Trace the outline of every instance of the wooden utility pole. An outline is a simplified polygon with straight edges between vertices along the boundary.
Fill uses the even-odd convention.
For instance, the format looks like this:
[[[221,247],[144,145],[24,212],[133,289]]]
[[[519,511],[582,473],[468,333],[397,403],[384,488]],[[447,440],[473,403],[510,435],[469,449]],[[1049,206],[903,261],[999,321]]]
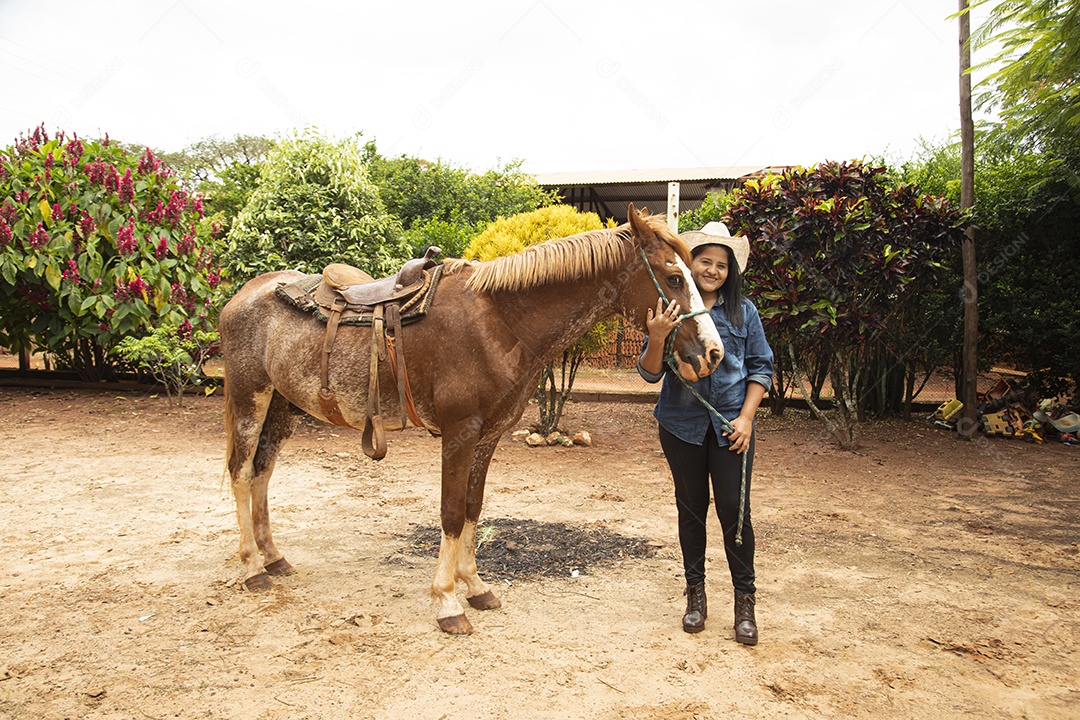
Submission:
[[[964,326],[963,357],[961,383],[963,410],[957,425],[958,432],[962,438],[971,439],[977,427],[977,383],[978,281],[976,263],[974,226],[970,225],[965,229],[962,244],[962,253],[964,284],[963,300],[964,304]],[[968,10],[968,0],[959,0],[960,97],[961,135],[961,211],[970,211],[974,204],[974,130],[971,101],[970,50],[970,14]]]

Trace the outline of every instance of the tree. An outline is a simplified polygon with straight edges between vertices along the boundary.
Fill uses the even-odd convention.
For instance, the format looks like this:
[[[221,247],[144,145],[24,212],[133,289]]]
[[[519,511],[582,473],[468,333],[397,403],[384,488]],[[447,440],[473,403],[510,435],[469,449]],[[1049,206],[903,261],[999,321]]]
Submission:
[[[898,331],[905,308],[934,277],[943,257],[954,251],[964,222],[959,212],[945,199],[927,195],[912,185],[896,182],[883,168],[855,162],[828,162],[811,169],[799,168],[745,183],[735,194],[726,219],[732,232],[745,234],[752,240],[756,259],[747,269],[748,295],[757,301],[765,328],[778,355],[786,354],[795,373],[804,377],[814,374],[814,359],[827,367],[835,399],[835,412],[829,413],[814,402],[813,393],[804,392],[815,415],[824,421],[843,447],[857,446],[859,417],[864,413],[869,390],[880,380],[880,365],[898,363],[907,350],[895,341]],[[874,367],[879,368],[873,384],[866,378]]]
[[[1080,273],[1080,256],[1075,251],[1074,229],[1080,222],[1080,190],[1070,182],[1072,176],[1060,160],[1046,153],[1025,150],[998,133],[982,133],[976,146],[975,163],[976,194],[973,221],[978,225],[980,239],[979,298],[981,369],[988,367],[985,357],[1026,372],[1029,386],[1043,397],[1074,393],[1079,375],[1076,358],[1080,358],[1080,306],[1072,300],[1075,279]],[[946,195],[954,203],[959,197],[958,175],[960,152],[957,143],[943,143],[936,146],[924,145],[917,155],[900,166],[901,177],[935,193]],[[951,326],[952,337],[934,332],[933,343],[946,347],[960,341],[954,294],[945,298],[928,297],[927,314],[946,320],[938,329]],[[947,262],[942,287],[960,287],[960,270]]]
[[[564,205],[556,205],[494,221],[468,245],[463,256],[467,259],[491,260],[496,257],[518,253],[528,247],[552,239],[566,237],[588,231],[602,229],[604,225],[596,213],[581,213],[572,207]],[[615,319],[598,324],[562,353],[558,382],[556,378],[555,363],[549,363],[542,372],[535,395],[540,416],[534,431],[546,435],[557,430],[565,404],[570,395],[577,371],[585,357],[601,348],[615,331]]]
[[[995,2],[986,23],[976,32],[975,46],[980,49],[994,46],[1000,49],[981,66],[992,68],[978,102],[981,108],[997,111],[999,121],[991,125],[990,138],[1012,158],[1024,157],[1021,166],[1038,165],[1048,170],[1031,178],[1035,184],[1019,193],[1036,201],[1003,220],[1000,228],[1011,228],[1000,240],[1009,242],[1007,259],[990,255],[996,278],[1014,274],[1014,283],[1005,288],[995,280],[990,291],[1017,300],[1006,311],[1024,321],[1009,323],[998,304],[983,306],[999,316],[993,319],[1010,327],[1012,358],[1031,369],[1030,383],[1044,394],[1070,392],[1079,397],[1075,342],[1060,332],[1074,333],[1078,325],[1076,303],[1068,299],[1075,284],[1075,249],[1074,234],[1066,228],[1075,227],[1080,191],[1080,0],[1007,0]]]
[[[976,405],[977,391],[978,282],[976,264],[975,227],[969,224],[965,229],[962,241],[962,260],[964,279],[964,333],[960,399],[963,404],[962,416],[957,424],[958,433],[962,438],[971,439],[978,425],[978,414]],[[960,121],[961,143],[961,211],[970,212],[974,205],[974,126],[971,109],[971,96],[970,57],[968,0],[960,0],[959,44],[960,48]]]
[[[374,141],[364,145],[364,161],[372,180],[377,186],[389,212],[401,222],[414,257],[422,256],[428,245],[438,244],[449,258],[461,256],[470,241],[490,223],[501,217],[508,217],[550,205],[554,202],[554,195],[542,189],[532,177],[521,171],[521,161],[517,160],[479,174],[438,160],[432,162],[403,155],[395,158],[387,158],[379,154]]]
[[[84,142],[74,135],[69,141],[62,131],[52,138],[39,126],[0,155],[0,345],[14,351],[42,348],[86,380],[97,380],[114,375],[118,361],[107,354],[121,337],[145,335],[158,325],[183,326],[189,331],[211,329],[217,317],[219,276],[212,225],[204,218],[202,197],[189,191],[148,148],[137,157],[109,138]]]
[[[733,192],[720,190],[707,193],[700,207],[680,214],[679,219],[679,232],[697,231],[709,222],[716,221],[722,222],[733,200]]]
[[[1080,147],[1080,12],[1079,0],[996,0],[988,19],[978,30],[974,39],[976,49],[999,48],[981,67],[997,68],[983,81],[984,90],[979,97],[979,107],[996,111],[1000,120],[999,131],[1030,149],[1047,149],[1060,156],[1075,156]],[[987,5],[988,0],[973,5]]]
[[[221,226],[222,237],[228,234],[234,220],[247,203],[258,184],[260,168],[275,143],[268,138],[238,134],[228,141],[213,137],[202,139],[178,152],[161,155],[162,159],[176,169],[187,184],[203,194],[206,213]]]
[[[282,140],[271,150],[261,169],[259,184],[229,232],[226,259],[230,273],[239,282],[264,272],[293,268],[309,273],[320,272],[327,263],[340,262],[352,264],[375,276],[388,274],[409,257],[409,249],[401,237],[401,226],[387,211],[374,184],[369,180],[359,149],[351,139],[332,141],[310,130],[305,134]]]
[[[267,157],[276,142],[263,136],[256,136],[237,134],[232,139],[222,140],[213,136],[202,139],[175,153],[166,153],[161,155],[162,160],[169,163],[185,181],[192,185],[200,186],[206,183],[212,183],[222,175],[228,168],[239,165],[257,168]]]

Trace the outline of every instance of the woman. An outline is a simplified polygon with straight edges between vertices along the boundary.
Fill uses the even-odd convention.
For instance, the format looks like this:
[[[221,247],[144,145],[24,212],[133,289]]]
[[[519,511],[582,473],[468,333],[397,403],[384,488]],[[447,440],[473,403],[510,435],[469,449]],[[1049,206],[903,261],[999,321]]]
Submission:
[[[723,341],[725,353],[722,363],[712,374],[692,384],[694,388],[730,425],[729,430],[683,383],[677,374],[665,367],[663,355],[667,337],[677,324],[681,310],[674,302],[664,309],[662,299],[647,318],[648,335],[637,367],[640,374],[648,382],[664,381],[654,415],[658,420],[660,441],[674,479],[680,543],[685,573],[687,605],[682,628],[689,633],[702,632],[707,615],[705,584],[706,520],[710,502],[710,481],[723,534],[724,546],[734,590],[736,641],[755,646],[758,640],[755,612],[754,534],[751,519],[749,494],[754,452],[754,418],[762,398],[773,382],[773,353],[766,340],[757,308],[741,294],[742,275],[750,252],[746,237],[732,237],[723,223],[711,222],[699,231],[682,234],[692,252],[691,274]],[[741,545],[736,543],[744,453],[746,492]]]

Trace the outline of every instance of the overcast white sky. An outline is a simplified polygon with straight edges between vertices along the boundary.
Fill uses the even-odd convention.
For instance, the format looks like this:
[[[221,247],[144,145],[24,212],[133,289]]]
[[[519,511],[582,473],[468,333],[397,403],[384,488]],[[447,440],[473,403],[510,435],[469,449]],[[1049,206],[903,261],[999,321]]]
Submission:
[[[958,127],[958,25],[955,0],[778,0],[624,1],[558,0],[445,1],[205,0],[0,0],[0,148],[39,123],[91,138],[102,135],[171,152],[210,135],[260,134],[271,136],[312,125],[336,138],[361,132],[386,155],[409,154],[481,170],[518,157],[531,172],[712,166],[809,164],[869,156],[910,157],[920,137],[941,141]]]

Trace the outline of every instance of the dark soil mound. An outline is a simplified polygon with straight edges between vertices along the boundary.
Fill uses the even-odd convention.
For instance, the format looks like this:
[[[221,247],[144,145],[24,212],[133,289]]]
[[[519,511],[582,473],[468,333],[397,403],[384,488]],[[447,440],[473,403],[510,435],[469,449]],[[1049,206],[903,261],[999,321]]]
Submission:
[[[485,578],[511,580],[542,577],[563,577],[571,575],[574,570],[584,574],[591,568],[613,566],[626,559],[651,557],[657,549],[644,538],[624,536],[601,527],[577,527],[561,523],[541,523],[529,520],[498,518],[482,521],[477,532],[477,559]],[[407,544],[388,561],[401,563],[406,555],[437,558],[441,541],[441,531],[438,527],[416,525],[409,535],[403,537]]]

